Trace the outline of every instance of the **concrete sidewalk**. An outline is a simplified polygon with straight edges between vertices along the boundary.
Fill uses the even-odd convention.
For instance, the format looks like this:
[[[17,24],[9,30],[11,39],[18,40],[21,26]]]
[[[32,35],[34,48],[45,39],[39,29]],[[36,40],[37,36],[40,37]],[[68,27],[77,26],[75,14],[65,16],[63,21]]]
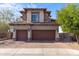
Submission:
[[[79,50],[68,49],[64,48],[0,48],[0,56],[78,56],[79,54]]]

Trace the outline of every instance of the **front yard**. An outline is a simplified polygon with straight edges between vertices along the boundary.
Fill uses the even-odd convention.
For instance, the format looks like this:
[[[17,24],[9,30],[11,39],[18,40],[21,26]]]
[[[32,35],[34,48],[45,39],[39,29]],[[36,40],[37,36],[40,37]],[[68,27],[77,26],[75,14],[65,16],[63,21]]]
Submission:
[[[25,42],[19,41],[7,40],[3,40],[5,41],[0,41],[0,48],[66,48],[75,49],[79,49],[79,45],[75,42],[59,42],[45,43],[41,43],[35,42],[37,43],[33,42]]]

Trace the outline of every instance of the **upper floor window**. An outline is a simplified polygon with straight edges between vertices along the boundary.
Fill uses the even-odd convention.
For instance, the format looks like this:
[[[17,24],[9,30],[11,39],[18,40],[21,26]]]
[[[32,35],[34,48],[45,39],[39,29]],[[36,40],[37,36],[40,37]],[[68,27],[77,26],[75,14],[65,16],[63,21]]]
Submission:
[[[32,12],[31,16],[32,22],[39,22],[39,12]]]

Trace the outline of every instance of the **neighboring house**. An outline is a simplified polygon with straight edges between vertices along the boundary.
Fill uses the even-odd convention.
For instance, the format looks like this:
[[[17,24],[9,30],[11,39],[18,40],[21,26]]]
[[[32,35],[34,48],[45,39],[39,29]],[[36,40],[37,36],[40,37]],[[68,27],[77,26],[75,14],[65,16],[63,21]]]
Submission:
[[[59,28],[59,33],[63,33],[61,26],[59,26],[59,27],[58,30]]]
[[[58,27],[58,24],[54,23],[51,22],[50,13],[52,13],[45,8],[24,8],[24,11],[20,11],[21,15],[22,13],[21,19],[22,17],[23,21],[13,22],[15,23],[10,23],[11,27],[12,25],[14,29],[14,34],[13,35],[15,36],[13,36],[15,40],[20,41],[26,41],[39,40],[43,41],[44,40],[53,40],[51,41],[55,40],[56,35],[56,31]]]

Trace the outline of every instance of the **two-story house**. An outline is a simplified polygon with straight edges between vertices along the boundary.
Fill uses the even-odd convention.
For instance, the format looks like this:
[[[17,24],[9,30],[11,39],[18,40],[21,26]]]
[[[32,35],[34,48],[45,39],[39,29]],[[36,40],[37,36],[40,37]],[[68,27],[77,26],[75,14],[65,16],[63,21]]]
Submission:
[[[40,40],[42,41],[47,40],[51,40],[51,41],[55,40],[56,35],[56,31],[58,27],[58,24],[52,23],[50,18],[51,14],[50,16],[51,11],[49,11],[45,8],[24,8],[24,10],[19,12],[23,15],[21,17],[23,21],[13,22],[15,23],[10,23],[11,27],[12,25],[15,30],[14,33],[15,34],[14,37],[16,41],[25,41]]]

